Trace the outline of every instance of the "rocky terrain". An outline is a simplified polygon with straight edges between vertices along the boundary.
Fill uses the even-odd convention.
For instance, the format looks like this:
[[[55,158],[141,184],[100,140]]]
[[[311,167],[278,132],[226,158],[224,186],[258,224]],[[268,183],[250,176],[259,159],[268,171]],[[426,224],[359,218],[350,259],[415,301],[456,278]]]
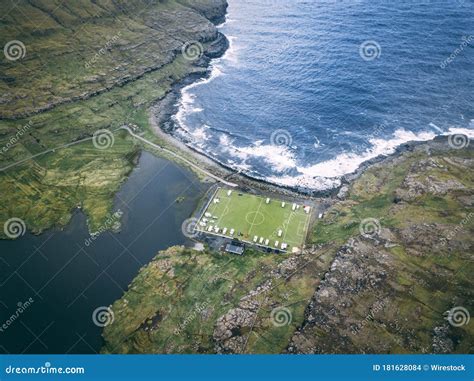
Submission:
[[[347,201],[334,205],[332,211],[336,218],[328,226],[347,219],[351,202],[357,202],[353,207],[359,207],[361,201],[371,207],[382,208],[383,213],[371,213],[377,219],[362,220],[358,234],[348,238],[338,250],[332,263],[306,309],[304,321],[292,337],[286,351],[293,353],[472,353],[474,348],[472,323],[459,325],[449,319],[449,312],[455,308],[462,308],[469,312],[473,310],[472,279],[474,249],[473,234],[474,219],[473,169],[474,163],[472,150],[445,152],[442,140],[429,144],[419,146],[415,151],[374,166],[352,185]]]
[[[312,240],[301,254],[278,256],[248,251],[244,257],[234,257],[224,254],[180,248],[174,248],[159,254],[149,266],[144,267],[123,298],[114,304],[115,322],[104,330],[105,352],[117,353],[473,353],[474,329],[468,313],[473,310],[474,202],[474,150],[470,147],[459,150],[450,149],[446,139],[437,140],[419,145],[370,166],[347,186],[346,190],[313,228]]]

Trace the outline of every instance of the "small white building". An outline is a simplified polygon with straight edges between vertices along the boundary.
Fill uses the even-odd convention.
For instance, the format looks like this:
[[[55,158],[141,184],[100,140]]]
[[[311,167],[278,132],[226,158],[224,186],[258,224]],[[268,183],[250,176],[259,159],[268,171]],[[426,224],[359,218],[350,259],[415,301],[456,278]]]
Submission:
[[[227,196],[231,196],[232,192],[232,190],[228,190],[227,195]]]
[[[223,234],[225,235],[226,234],[228,229],[226,228],[223,229]]]
[[[205,215],[205,217],[210,218],[212,217],[212,214],[208,212],[206,212]]]
[[[285,202],[282,202],[281,207],[284,208],[286,204]]]
[[[269,204],[270,202],[270,198],[266,198],[266,204]]]
[[[261,245],[263,243],[264,239],[263,237],[260,237],[259,242]]]
[[[230,229],[230,235],[234,235],[235,230],[234,229]]]
[[[282,237],[283,231],[280,229],[278,232],[278,237]]]
[[[292,206],[292,211],[295,211],[296,209],[296,205],[294,202]]]
[[[269,239],[266,239],[265,241],[265,245],[268,246],[269,244]]]
[[[279,241],[275,241],[274,247],[275,246],[277,249],[279,245]]]
[[[255,244],[258,240],[258,236],[254,236],[253,242],[254,240]]]
[[[208,229],[209,232],[212,232],[213,230],[213,226],[209,226]]]
[[[281,249],[284,250],[286,250],[288,248],[288,244],[284,243],[281,244]]]

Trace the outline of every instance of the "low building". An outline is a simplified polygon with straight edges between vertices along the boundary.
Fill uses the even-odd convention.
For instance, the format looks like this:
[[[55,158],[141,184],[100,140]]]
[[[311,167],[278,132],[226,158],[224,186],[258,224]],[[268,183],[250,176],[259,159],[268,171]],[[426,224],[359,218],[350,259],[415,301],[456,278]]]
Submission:
[[[226,245],[225,250],[226,252],[237,255],[242,255],[244,254],[245,246],[239,243],[233,242]]]

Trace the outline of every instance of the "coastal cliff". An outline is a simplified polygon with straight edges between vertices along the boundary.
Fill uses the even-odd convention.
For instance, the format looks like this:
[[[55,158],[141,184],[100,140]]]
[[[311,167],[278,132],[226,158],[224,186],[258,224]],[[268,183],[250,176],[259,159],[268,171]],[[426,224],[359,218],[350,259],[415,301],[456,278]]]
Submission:
[[[22,13],[11,12],[7,13],[2,24],[2,36],[5,41],[19,41],[11,46],[10,59],[0,60],[2,98],[0,102],[0,119],[18,119],[51,109],[61,104],[87,99],[140,78],[147,73],[161,69],[174,61],[185,43],[196,41],[202,43],[216,41],[218,33],[212,21],[221,21],[225,15],[227,4],[225,0],[149,1],[138,0],[123,2],[99,2],[83,0],[57,6],[46,2],[33,0],[28,2],[20,2]],[[17,59],[14,54],[19,50],[23,57]],[[3,10],[8,8],[6,4],[2,4]]]

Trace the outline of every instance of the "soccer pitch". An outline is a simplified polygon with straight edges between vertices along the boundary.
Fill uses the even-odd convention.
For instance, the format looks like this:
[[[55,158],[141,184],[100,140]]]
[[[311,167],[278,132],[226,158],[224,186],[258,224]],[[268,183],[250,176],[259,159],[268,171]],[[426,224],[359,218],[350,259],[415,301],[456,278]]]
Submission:
[[[197,230],[206,233],[236,239],[267,248],[275,249],[292,252],[302,248],[305,240],[310,220],[311,211],[310,207],[297,203],[289,202],[248,194],[233,190],[218,188],[197,224]]]

